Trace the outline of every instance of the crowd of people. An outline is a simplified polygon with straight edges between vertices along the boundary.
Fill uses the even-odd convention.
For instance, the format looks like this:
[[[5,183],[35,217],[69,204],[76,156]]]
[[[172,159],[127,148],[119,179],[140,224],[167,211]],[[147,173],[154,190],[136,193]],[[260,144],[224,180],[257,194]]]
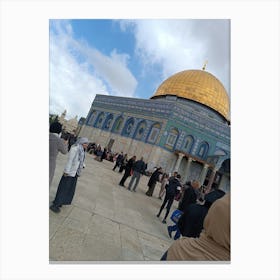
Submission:
[[[152,172],[147,171],[147,164],[142,157],[137,160],[136,156],[129,157],[122,152],[118,153],[113,153],[110,149],[106,148],[102,149],[100,145],[93,143],[89,143],[88,139],[84,137],[73,139],[62,137],[62,126],[57,122],[50,125],[49,146],[49,171],[50,169],[49,185],[51,185],[56,165],[56,158],[59,152],[66,154],[68,151],[68,159],[58,186],[55,198],[50,206],[50,210],[59,214],[61,206],[71,204],[75,193],[77,181],[81,174],[84,164],[86,152],[94,155],[98,161],[108,160],[114,163],[112,170],[114,171],[118,168],[119,173],[124,173],[120,179],[119,186],[126,188],[131,191],[136,192],[141,176],[151,174],[147,184],[147,190],[145,194],[152,197],[157,183],[161,184],[157,198],[163,201],[156,216],[159,218],[165,208],[165,212],[162,223],[166,224],[174,200],[179,201],[178,208],[171,215],[171,219],[175,224],[167,226],[167,231],[170,238],[174,238],[175,242],[172,245],[163,255],[161,260],[229,260],[230,252],[230,238],[229,207],[230,203],[229,194],[225,195],[225,193],[214,185],[211,189],[207,189],[203,186],[197,180],[189,181],[183,184],[181,176],[175,170],[171,176],[160,167],[155,167]],[[127,187],[124,185],[130,176],[130,180]],[[171,236],[175,230],[175,236]]]

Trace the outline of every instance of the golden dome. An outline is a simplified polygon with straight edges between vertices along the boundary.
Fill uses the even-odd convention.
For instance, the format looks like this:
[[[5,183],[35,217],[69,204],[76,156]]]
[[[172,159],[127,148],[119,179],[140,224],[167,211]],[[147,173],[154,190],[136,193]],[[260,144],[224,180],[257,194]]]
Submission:
[[[229,114],[229,98],[225,89],[221,82],[215,77],[211,74],[205,71],[201,70],[186,70],[173,75],[167,79],[160,85],[155,93],[151,98],[168,95],[173,95],[195,101],[205,105],[211,108],[219,113],[227,119]]]

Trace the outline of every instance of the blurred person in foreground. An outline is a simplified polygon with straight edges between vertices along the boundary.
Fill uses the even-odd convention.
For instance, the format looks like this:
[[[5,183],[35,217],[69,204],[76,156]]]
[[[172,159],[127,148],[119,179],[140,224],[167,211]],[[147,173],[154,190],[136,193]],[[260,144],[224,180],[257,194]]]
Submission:
[[[198,238],[183,237],[175,241],[165,253],[160,260],[175,261],[230,261],[230,194],[226,194],[221,198],[215,201],[210,208],[205,218],[203,226],[203,230]]]
[[[50,188],[52,182],[56,167],[56,161],[58,153],[60,152],[65,155],[68,151],[68,141],[65,140],[61,138],[62,126],[58,121],[54,122],[50,125],[49,134],[49,186]]]

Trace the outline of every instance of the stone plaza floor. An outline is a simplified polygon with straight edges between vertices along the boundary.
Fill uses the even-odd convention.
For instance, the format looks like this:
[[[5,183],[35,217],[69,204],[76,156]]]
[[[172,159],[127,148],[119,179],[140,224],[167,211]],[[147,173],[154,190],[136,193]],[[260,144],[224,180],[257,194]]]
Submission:
[[[114,164],[106,160],[102,162],[96,161],[92,155],[86,154],[85,167],[81,176],[78,180],[76,191],[72,204],[61,208],[61,212],[57,214],[49,210],[49,257],[50,263],[62,262],[97,261],[109,262],[130,261],[135,263],[144,262],[159,261],[163,254],[174,241],[168,237],[167,226],[172,223],[168,217],[166,225],[161,222],[165,213],[164,209],[159,220],[156,216],[162,202],[157,198],[159,191],[160,183],[156,186],[153,197],[146,196],[148,177],[142,176],[136,192],[132,192],[118,185],[122,175],[117,171],[112,170]],[[57,165],[49,196],[50,205],[53,199],[68,156],[59,154],[57,160]],[[169,215],[177,206],[177,202],[175,201]],[[129,177],[125,183],[126,187],[130,181]]]

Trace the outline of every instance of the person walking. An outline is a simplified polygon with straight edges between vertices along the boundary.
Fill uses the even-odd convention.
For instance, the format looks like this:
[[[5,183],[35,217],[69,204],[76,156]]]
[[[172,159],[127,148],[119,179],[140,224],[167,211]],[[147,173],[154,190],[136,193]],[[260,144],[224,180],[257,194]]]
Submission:
[[[55,198],[51,206],[50,205],[50,210],[56,213],[60,212],[60,207],[63,205],[70,205],[74,196],[78,177],[80,177],[82,168],[84,167],[85,151],[88,145],[88,139],[84,137],[81,138],[79,138],[75,144],[71,146],[69,153],[68,160],[64,169],[64,172],[59,183]]]
[[[117,156],[115,165],[112,170],[115,171],[116,167],[119,167],[120,169],[121,163],[122,162],[124,155],[123,157],[123,152],[122,152]]]
[[[128,190],[130,190],[136,192],[136,189],[138,185],[141,175],[143,175],[145,171],[147,166],[146,165],[144,161],[142,156],[141,159],[135,162],[132,168],[133,174],[130,181],[128,188]],[[136,181],[134,185],[133,190],[132,187],[135,180],[136,178]]]
[[[56,167],[56,161],[58,153],[60,152],[65,155],[68,151],[68,141],[61,138],[60,135],[62,131],[62,126],[63,125],[58,122],[54,122],[50,125],[49,136],[49,186],[50,188],[52,182]]]
[[[122,173],[125,168],[128,161],[127,159],[127,155],[126,153],[120,162],[119,174],[120,173]]]
[[[181,178],[180,174],[176,174],[178,175],[175,177],[172,176],[169,181],[168,185],[166,185],[166,192],[164,200],[157,215],[157,217],[160,217],[160,215],[166,204],[167,204],[166,209],[166,213],[164,218],[162,221],[162,223],[166,224],[166,218],[167,218],[174,200],[175,196],[180,192],[182,188],[180,180]]]
[[[134,163],[136,159],[136,156],[133,156],[133,157],[129,159],[125,167],[125,172],[120,182],[119,183],[120,186],[125,187],[124,184],[126,180],[130,175],[131,177],[131,171]]]
[[[157,182],[159,181],[160,176],[162,173],[162,168],[160,167],[156,169],[152,174],[149,180],[147,185],[148,185],[149,188],[145,194],[148,196],[152,196]]]
[[[161,185],[159,194],[158,198],[161,200],[163,195],[165,194],[165,187],[168,182],[168,179],[169,177],[167,173],[164,173],[162,176],[161,180],[159,181],[161,181]]]

